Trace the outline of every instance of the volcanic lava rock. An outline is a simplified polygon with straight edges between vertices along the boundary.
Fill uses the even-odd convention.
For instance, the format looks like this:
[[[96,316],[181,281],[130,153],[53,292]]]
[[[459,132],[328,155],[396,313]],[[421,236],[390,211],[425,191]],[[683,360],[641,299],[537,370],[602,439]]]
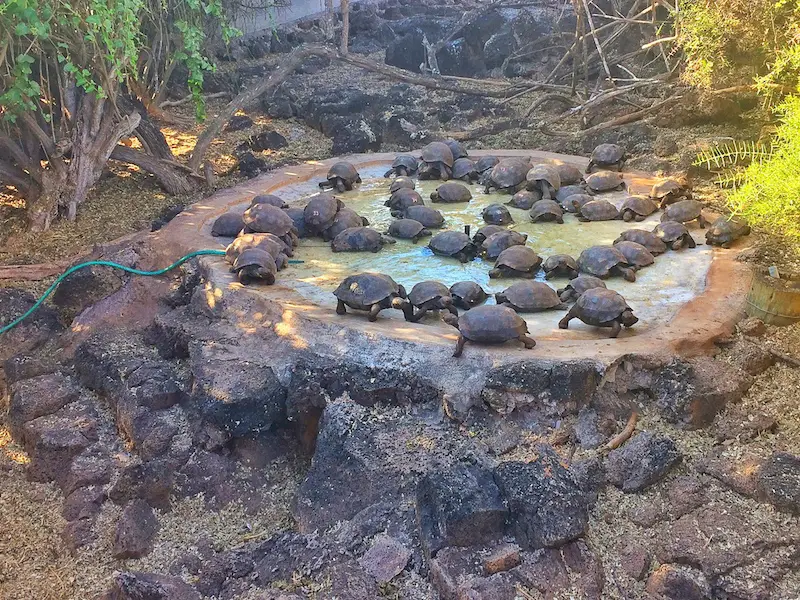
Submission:
[[[490,471],[479,467],[457,466],[448,470],[427,475],[418,484],[416,502],[421,541],[428,556],[434,556],[443,546],[468,546],[484,544],[501,536],[507,511]]]
[[[273,130],[265,130],[248,139],[246,143],[250,150],[257,152],[261,152],[267,150],[277,150],[288,146],[288,141],[283,135]]]
[[[137,499],[132,501],[124,508],[117,524],[112,554],[116,559],[140,558],[150,552],[158,529],[158,522],[152,509],[145,501]]]
[[[601,418],[597,411],[592,408],[585,407],[579,412],[575,427],[575,435],[580,446],[585,449],[591,449],[596,448],[605,443],[613,432],[611,428],[614,425],[607,419]]]
[[[425,52],[423,44],[423,34],[419,31],[402,36],[388,45],[386,49],[384,63],[394,66],[417,73],[421,71],[420,67],[425,61]]]
[[[117,504],[124,504],[133,499],[142,498],[155,508],[165,509],[169,507],[169,498],[173,489],[175,473],[164,461],[151,460],[146,462],[135,462],[125,466],[111,486],[108,493],[110,499]]]
[[[622,550],[620,554],[620,565],[625,573],[630,577],[638,581],[642,581],[646,576],[652,561],[652,557],[645,547],[638,544],[626,545]]]
[[[676,565],[665,564],[651,574],[646,585],[647,593],[658,600],[708,600],[711,596],[711,589],[703,574],[695,569]]]
[[[760,496],[780,510],[800,515],[800,457],[784,452],[776,452],[766,460],[758,475],[757,485]]]
[[[45,305],[40,308],[31,316],[9,331],[3,334],[3,342],[0,346],[0,361],[4,361],[13,355],[23,352],[27,352],[39,346],[53,334],[61,329],[56,311]],[[0,289],[0,326],[6,325],[19,317],[32,307],[36,300],[33,295],[23,290],[12,288]]]
[[[712,451],[707,455],[696,461],[695,468],[700,473],[709,475],[731,490],[748,497],[755,498],[758,492],[758,476],[764,462],[763,458],[754,455],[746,454],[735,457],[727,457],[716,451]]]
[[[191,586],[178,577],[169,576],[153,573],[131,572],[119,572],[114,575],[111,588],[102,596],[100,600],[201,600],[200,594]]]
[[[384,535],[378,535],[369,550],[359,560],[361,567],[380,584],[386,584],[403,571],[412,555],[411,551],[397,539]]]
[[[644,432],[637,435],[623,446],[611,452],[606,461],[606,468],[608,481],[626,492],[637,492],[655,483],[667,474],[681,459],[681,455],[672,439],[665,437],[661,437],[649,432]]]
[[[8,424],[13,436],[21,439],[23,425],[31,420],[54,413],[63,407],[77,400],[80,392],[79,388],[71,378],[59,373],[52,373],[17,382],[11,386],[8,411]]]
[[[238,167],[239,170],[245,177],[252,178],[263,172],[265,172],[269,170],[268,164],[264,159],[256,157],[253,153],[248,151],[237,155]]]
[[[102,504],[106,498],[106,494],[101,486],[91,486],[79,488],[75,490],[65,498],[62,508],[62,516],[68,521],[74,521],[80,519],[90,519],[95,517],[99,513]]]
[[[535,551],[522,553],[522,564],[511,571],[525,585],[539,590],[542,594],[551,595],[555,594],[569,586],[569,578],[566,567],[558,550],[550,549],[540,549]]]
[[[495,480],[508,505],[510,525],[518,543],[524,548],[558,547],[583,535],[588,524],[587,499],[571,472],[563,464],[557,453],[548,447],[541,445],[537,447],[538,459],[529,463],[505,462],[495,469]]]
[[[480,53],[475,51],[465,38],[458,38],[447,43],[437,54],[437,61],[442,75],[449,75],[471,77],[479,76],[485,73],[486,67],[483,57]]]
[[[381,139],[379,135],[375,130],[374,126],[363,119],[349,120],[342,124],[333,136],[333,143],[331,152],[336,156],[374,151],[380,148]]]
[[[125,392],[128,379],[134,372],[147,364],[163,362],[158,355],[154,348],[147,346],[140,337],[125,331],[108,330],[91,336],[77,347],[74,360],[76,370],[83,385],[106,396],[113,405],[117,397]]]
[[[234,115],[225,126],[224,131],[229,132],[235,132],[250,128],[254,125],[253,119],[246,115]]]
[[[510,25],[494,34],[487,40],[484,46],[484,58],[487,68],[493,68],[500,67],[506,59],[510,56],[514,49],[515,42]]]

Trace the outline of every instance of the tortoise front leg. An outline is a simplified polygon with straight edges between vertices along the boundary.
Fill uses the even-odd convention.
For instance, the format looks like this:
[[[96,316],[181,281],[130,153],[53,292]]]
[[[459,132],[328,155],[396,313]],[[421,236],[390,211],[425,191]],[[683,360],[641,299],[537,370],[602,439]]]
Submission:
[[[551,187],[548,183],[543,181],[541,186],[542,198],[544,200],[551,200],[552,196],[551,195]]]
[[[591,173],[593,168],[595,165],[593,160],[590,160],[587,166],[585,173]]]
[[[346,307],[345,303],[341,300],[338,300],[337,308],[336,311],[338,315],[345,315],[347,311],[346,312]]]
[[[424,316],[429,310],[429,308],[425,307],[420,307],[414,314],[411,318],[410,321],[415,323],[421,320]]]
[[[379,313],[382,309],[379,303],[375,303],[370,307],[369,314],[369,318],[368,316],[369,321],[374,322],[376,321]]]
[[[618,320],[614,320],[611,324],[611,332],[609,337],[613,338],[617,338],[621,330],[621,326],[619,321]]]
[[[457,317],[458,316],[458,312],[456,308],[456,307],[451,304],[452,305],[447,306],[447,310],[451,313]]]
[[[455,357],[461,357],[462,353],[467,340],[463,335],[460,335],[457,341],[455,350],[452,356]]]
[[[535,340],[531,337],[525,334],[521,334],[519,339],[524,345],[526,349],[533,349],[536,344]]]
[[[574,305],[560,321],[559,320],[558,327],[561,329],[568,329],[569,322],[573,319],[577,317],[577,309]]]
[[[683,247],[684,243],[684,239],[682,238],[678,238],[680,239],[674,241],[671,245],[671,249],[674,251],[678,251],[679,250]]]
[[[697,220],[699,225],[701,229],[705,229],[706,224],[707,222],[705,218],[701,213]]]

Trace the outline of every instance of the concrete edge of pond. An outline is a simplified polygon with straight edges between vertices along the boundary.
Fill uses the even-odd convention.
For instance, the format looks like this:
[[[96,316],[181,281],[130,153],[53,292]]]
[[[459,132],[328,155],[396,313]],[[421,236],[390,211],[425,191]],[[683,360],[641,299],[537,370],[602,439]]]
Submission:
[[[497,348],[472,346],[464,355],[479,356],[491,362],[536,359],[568,360],[587,359],[608,363],[625,354],[658,354],[677,353],[688,356],[711,352],[715,340],[731,332],[736,321],[741,317],[751,275],[748,266],[734,259],[746,242],[728,250],[715,248],[713,260],[707,276],[706,288],[699,296],[685,304],[667,324],[639,333],[624,333],[616,340],[608,339],[607,332],[585,333],[578,339],[538,338],[535,350],[525,351],[510,344]],[[210,223],[220,214],[260,193],[282,192],[291,199],[292,186],[317,178],[322,180],[330,164],[340,160],[349,160],[361,168],[392,162],[394,153],[382,153],[341,157],[282,168],[216,194],[189,207],[149,240],[152,254],[146,258],[154,265],[173,257],[201,248],[220,247],[220,242],[209,235]],[[303,328],[298,318],[324,322],[335,333],[344,328],[360,332],[370,339],[376,337],[395,338],[400,342],[450,348],[456,338],[455,331],[446,325],[428,325],[412,324],[386,319],[371,323],[356,316],[344,318],[335,317],[334,306],[317,306],[300,297],[294,290],[277,284],[266,289],[244,289],[220,271],[212,279],[218,288],[240,289],[243,295],[252,296],[245,304],[259,303],[261,299],[277,303],[291,312],[295,329]],[[490,155],[503,156],[528,155],[540,161],[564,161],[581,167],[587,165],[587,158],[526,150],[484,150],[471,152],[475,156]],[[648,192],[654,177],[642,172],[627,172],[627,179],[632,192]],[[318,322],[311,329],[319,336],[322,332]],[[260,307],[261,314],[277,312]]]

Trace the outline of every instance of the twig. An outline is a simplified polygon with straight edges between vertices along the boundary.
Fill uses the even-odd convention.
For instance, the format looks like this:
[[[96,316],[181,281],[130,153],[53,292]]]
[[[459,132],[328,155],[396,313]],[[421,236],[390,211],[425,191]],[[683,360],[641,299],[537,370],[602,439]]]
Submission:
[[[635,430],[636,425],[638,418],[638,414],[635,410],[632,411],[624,429],[616,436],[611,439],[605,446],[605,450],[612,450],[620,447],[623,443],[629,439]]]
[[[769,348],[770,355],[771,353],[775,358],[779,360],[795,367],[800,367],[800,360],[788,355]]]
[[[181,106],[189,103],[193,100],[193,96],[191,94],[177,100],[168,100],[161,102],[162,103],[157,107],[163,109],[165,108]],[[232,94],[228,92],[219,92],[210,94],[203,96],[207,100],[228,97]]]
[[[642,45],[640,49],[646,50],[655,46],[666,43],[672,42],[677,40],[677,36],[669,36],[669,37],[657,39]]]
[[[657,102],[650,106],[597,125],[591,127],[578,132],[577,135],[581,137],[603,130],[635,122],[654,112],[663,107],[677,102],[682,96],[675,96],[660,102]]]
[[[602,62],[604,69],[609,80],[610,81],[612,77],[606,58],[599,40],[589,6],[587,0],[582,0],[582,2],[593,39],[598,53]]]

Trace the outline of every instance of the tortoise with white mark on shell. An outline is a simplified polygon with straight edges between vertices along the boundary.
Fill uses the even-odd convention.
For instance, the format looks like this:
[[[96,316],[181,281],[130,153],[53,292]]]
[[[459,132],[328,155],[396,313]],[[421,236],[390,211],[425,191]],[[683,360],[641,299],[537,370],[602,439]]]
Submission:
[[[214,222],[212,226],[211,235],[217,237],[236,237],[242,231],[245,226],[242,213],[230,211],[219,216]]]
[[[384,175],[385,179],[393,175],[400,176],[410,176],[416,173],[419,167],[417,158],[415,156],[408,154],[401,154],[396,156],[389,170]]]
[[[703,205],[699,201],[693,200],[682,200],[666,207],[661,217],[661,221],[673,221],[681,223],[687,223],[696,220],[702,230],[705,228],[706,222],[702,213]]]
[[[459,180],[469,183],[477,179],[477,174],[475,171],[474,163],[471,159],[464,157],[454,160],[452,179]]]
[[[304,238],[309,235],[306,229],[305,222],[304,209],[299,207],[289,207],[282,210],[292,219],[298,238]]]
[[[545,283],[533,281],[526,281],[513,284],[501,292],[494,294],[498,305],[508,306],[518,312],[540,312],[552,309],[566,310],[567,306],[560,299],[555,291]]]
[[[563,288],[556,290],[562,302],[573,302],[582,294],[589,289],[598,288],[606,288],[606,284],[599,278],[589,275],[580,275],[573,279]]]
[[[424,205],[424,201],[420,194],[413,189],[401,188],[393,193],[385,203],[385,206],[389,207],[392,215],[396,217],[402,215],[406,209],[412,206],[420,206]]]
[[[526,184],[528,191],[537,191],[541,193],[543,199],[547,200],[554,199],[561,184],[559,173],[553,165],[539,164],[529,170],[526,175]]]
[[[457,231],[445,231],[437,234],[432,238],[428,245],[429,249],[435,254],[442,256],[455,258],[461,262],[464,263],[474,260],[479,251],[479,246],[472,241],[467,234]]]
[[[477,230],[473,237],[473,241],[477,244],[481,244],[487,239],[496,233],[505,231],[509,231],[507,228],[499,225],[485,225]]]
[[[612,246],[595,245],[582,251],[577,261],[578,267],[581,272],[604,279],[614,275],[618,275],[631,282],[636,280],[635,272],[630,267],[624,255],[616,248]]]
[[[320,234],[332,225],[337,213],[344,205],[338,198],[326,193],[320,193],[311,197],[304,208],[304,222],[309,233],[316,234]]]
[[[673,221],[665,221],[660,223],[654,228],[653,232],[666,246],[674,251],[677,251],[685,247],[692,248],[696,248],[696,243],[691,234],[684,224]]]
[[[521,234],[515,231],[509,230],[505,230],[493,234],[482,243],[482,250],[488,260],[495,260],[503,251],[512,246],[525,244],[527,240],[527,234]]]
[[[275,262],[277,270],[281,270],[289,265],[283,242],[270,234],[245,234],[235,239],[226,249],[226,259],[232,266],[243,251],[253,248],[256,248],[268,252],[273,258]]]
[[[402,214],[402,218],[415,220],[419,222],[426,228],[441,228],[444,224],[444,218],[441,212],[435,209],[426,206],[418,205],[411,205]]]
[[[453,301],[453,305],[464,310],[469,310],[483,303],[488,299],[488,295],[478,283],[471,281],[461,281],[452,285],[449,290]]]
[[[620,210],[623,220],[627,222],[634,221],[641,222],[658,209],[657,205],[647,196],[641,195],[633,195],[627,197],[623,202]]]
[[[543,261],[542,266],[545,273],[545,279],[549,279],[560,276],[567,277],[571,279],[578,276],[578,266],[576,261],[572,256],[564,254],[556,254],[548,257]]]
[[[626,154],[624,149],[620,146],[616,144],[599,144],[593,151],[586,169],[586,173],[591,173],[595,166],[601,169],[621,171],[626,160]]]
[[[395,178],[392,182],[390,186],[390,194],[394,193],[400,189],[407,188],[415,191],[416,183],[411,177],[400,176]]]
[[[533,278],[538,270],[542,262],[541,257],[532,249],[526,246],[512,246],[501,252],[496,261],[494,268],[489,271],[489,276],[493,278],[508,277]]]
[[[624,298],[618,293],[612,290],[601,288],[595,288],[584,291],[563,319],[557,325],[562,329],[567,329],[570,321],[576,317],[588,325],[599,327],[611,327],[610,337],[616,339],[623,325],[627,328],[638,322],[638,318],[634,316],[632,309],[628,306]]]
[[[261,194],[255,196],[251,201],[251,206],[264,203],[273,205],[278,208],[284,209],[289,206],[279,197],[275,195],[269,194]]]
[[[530,165],[527,160],[519,158],[509,158],[502,160],[492,168],[484,185],[484,193],[488,194],[493,189],[510,194],[514,194],[526,185],[526,177],[527,173],[530,169]]]
[[[487,206],[483,209],[482,214],[483,219],[487,224],[504,225],[514,222],[512,217],[508,209],[504,205],[495,203]]]
[[[445,183],[437,187],[435,191],[431,193],[430,197],[433,203],[460,203],[469,202],[472,198],[472,193],[467,187],[460,183],[452,182]]]
[[[563,203],[560,204],[565,211],[573,213],[578,213],[583,206],[589,202],[595,201],[597,197],[584,193],[570,195]]]
[[[243,218],[245,225],[244,233],[270,233],[284,240],[289,246],[297,246],[297,232],[294,226],[294,221],[287,215],[285,211],[269,204],[257,204],[245,211]]]
[[[353,190],[354,186],[362,181],[360,176],[357,170],[353,164],[346,161],[340,161],[331,166],[328,172],[326,181],[319,184],[321,189],[331,188],[335,189],[340,193]]]
[[[460,334],[452,357],[460,357],[467,341],[485,344],[501,344],[511,340],[520,340],[528,350],[535,347],[536,341],[528,335],[527,323],[512,309],[504,306],[488,305],[475,307],[458,317],[448,313],[443,316],[444,320],[458,329]]]
[[[614,244],[614,247],[618,249],[624,256],[629,265],[635,270],[654,264],[655,260],[653,255],[642,245],[635,242],[627,241],[623,241]]]
[[[432,232],[417,221],[412,219],[399,219],[392,222],[388,229],[387,234],[395,238],[411,240],[413,243],[417,243],[421,238],[431,236]]]
[[[589,194],[593,195],[606,192],[622,190],[626,189],[627,185],[623,178],[623,174],[611,171],[599,171],[587,177],[585,182],[586,190]]]
[[[526,210],[530,210],[534,204],[542,199],[541,193],[537,191],[529,191],[525,190],[516,193],[512,197],[506,204],[511,207]]]
[[[629,241],[637,243],[643,246],[654,256],[667,252],[667,246],[658,235],[649,231],[638,229],[630,229],[623,231],[613,243],[615,245],[623,241]]]
[[[366,218],[361,216],[353,210],[343,206],[337,213],[331,225],[321,233],[324,241],[331,241],[340,233],[346,229],[358,227],[368,226],[369,222]]]
[[[268,285],[274,284],[277,272],[277,267],[273,256],[265,250],[258,248],[250,248],[240,253],[234,262],[233,267],[233,271],[237,273],[238,278],[241,283],[245,285],[251,282],[262,282]]]
[[[428,312],[434,310],[446,310],[455,315],[459,314],[453,304],[453,300],[448,287],[436,281],[423,281],[414,285],[408,296],[409,302],[417,309],[414,313],[408,320],[412,322],[418,322]]]
[[[336,312],[340,315],[346,314],[348,308],[369,312],[369,320],[375,322],[381,310],[392,308],[402,310],[407,319],[413,315],[413,309],[411,305],[406,299],[407,295],[403,286],[398,284],[388,275],[372,273],[361,273],[363,274],[352,275],[343,280],[334,292],[338,302]]]
[[[433,142],[423,147],[421,159],[422,163],[418,171],[418,177],[422,180],[432,180],[439,179],[446,181],[450,179],[452,175],[452,168],[455,160],[452,151],[449,146],[441,142]]]
[[[384,245],[397,243],[394,239],[388,237],[381,234],[377,231],[368,227],[361,226],[348,228],[339,233],[331,242],[331,248],[333,252],[362,252],[367,251],[375,253],[382,249]]]
[[[659,208],[662,209],[683,199],[692,199],[691,187],[687,183],[675,178],[668,178],[653,185],[650,195],[650,198],[659,204]]]
[[[555,222],[563,225],[563,211],[559,204],[551,200],[542,200],[533,205],[533,206],[529,212],[530,220],[533,222]]]
[[[615,205],[603,199],[596,199],[581,205],[575,205],[576,209],[576,215],[578,219],[583,222],[616,220],[621,218],[621,214]]]
[[[562,163],[555,166],[560,178],[561,185],[563,186],[580,184],[583,180],[583,174],[579,168],[571,164],[566,163]]]
[[[705,233],[706,244],[720,246],[728,249],[733,242],[742,237],[750,234],[751,228],[744,222],[724,216],[721,216],[712,223],[710,229]]]

